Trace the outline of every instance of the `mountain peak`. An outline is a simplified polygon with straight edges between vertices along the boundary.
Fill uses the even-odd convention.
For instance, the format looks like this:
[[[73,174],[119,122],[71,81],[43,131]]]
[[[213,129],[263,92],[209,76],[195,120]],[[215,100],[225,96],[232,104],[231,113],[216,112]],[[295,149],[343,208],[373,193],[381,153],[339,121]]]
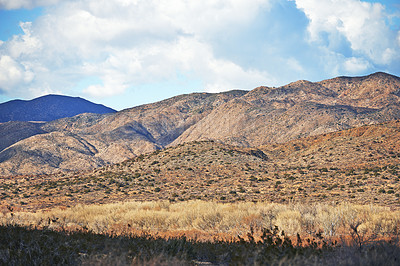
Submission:
[[[322,81],[322,82],[326,81],[343,80],[343,79],[348,80],[364,80],[372,78],[385,79],[400,79],[400,78],[394,75],[384,72],[376,72],[371,74],[363,76],[340,76]]]
[[[30,100],[14,100],[3,103],[0,104],[0,123],[11,121],[50,121],[62,118],[74,116],[83,113],[96,113],[98,114],[113,113],[117,111],[100,104],[96,104],[79,97],[72,97],[63,95],[49,94]]]
[[[377,72],[373,73],[365,77],[372,77],[387,78],[393,78],[400,79],[400,78],[394,75],[384,72]]]

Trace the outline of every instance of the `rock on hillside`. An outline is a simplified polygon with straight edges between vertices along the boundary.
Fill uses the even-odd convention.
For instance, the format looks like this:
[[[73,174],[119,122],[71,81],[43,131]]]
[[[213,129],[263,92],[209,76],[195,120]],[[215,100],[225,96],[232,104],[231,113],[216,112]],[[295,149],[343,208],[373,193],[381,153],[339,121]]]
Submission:
[[[3,103],[0,104],[0,123],[11,121],[50,121],[83,113],[99,113],[97,114],[114,113],[116,111],[103,105],[93,103],[79,97],[73,97],[58,95],[47,95],[27,101],[21,100],[14,100]]]

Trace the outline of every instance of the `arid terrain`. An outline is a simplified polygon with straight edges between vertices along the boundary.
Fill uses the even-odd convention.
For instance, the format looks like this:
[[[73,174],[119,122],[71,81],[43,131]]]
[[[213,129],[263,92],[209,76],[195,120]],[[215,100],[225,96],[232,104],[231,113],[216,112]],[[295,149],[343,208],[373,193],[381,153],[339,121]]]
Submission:
[[[383,73],[376,73],[365,77],[340,77],[319,82],[298,81],[278,88],[259,87],[251,91],[233,91],[216,94],[201,93],[177,96],[157,103],[140,106],[110,114],[83,114],[48,122],[7,122],[0,125],[0,230],[7,240],[0,242],[0,262],[23,263],[29,254],[36,252],[42,256],[41,263],[93,264],[110,262],[117,258],[123,264],[202,264],[257,264],[269,258],[278,264],[289,261],[294,264],[322,263],[327,265],[377,263],[390,259],[389,265],[395,265],[399,253],[400,211],[400,78]],[[97,237],[110,246],[98,246]],[[38,238],[47,239],[34,246]],[[135,249],[143,244],[143,249]]]
[[[0,194],[3,208],[10,205],[25,209],[40,209],[55,206],[71,206],[78,203],[88,204],[132,200],[146,201],[157,200],[182,201],[196,199],[224,202],[251,201],[262,201],[283,203],[296,202],[306,203],[319,202],[333,203],[350,202],[360,204],[374,204],[396,208],[400,208],[400,121],[395,121],[383,124],[366,126],[295,140],[281,144],[273,144],[256,148],[242,148],[211,141],[187,143],[145,154],[120,163],[87,171],[73,172],[61,172],[57,174],[7,177],[1,179]]]

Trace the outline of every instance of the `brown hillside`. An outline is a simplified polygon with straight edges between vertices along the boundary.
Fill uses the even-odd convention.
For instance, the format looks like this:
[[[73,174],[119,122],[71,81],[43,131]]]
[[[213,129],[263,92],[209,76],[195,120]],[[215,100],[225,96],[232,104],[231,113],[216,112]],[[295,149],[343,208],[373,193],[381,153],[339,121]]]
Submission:
[[[346,169],[376,167],[380,167],[393,164],[397,164],[400,157],[400,121],[392,121],[388,123],[365,126],[350,129],[316,136],[298,139],[282,144],[270,144],[260,148],[268,157],[273,158],[288,167],[321,167]]]
[[[380,72],[363,77],[340,77],[319,82],[321,85],[338,93],[339,103],[359,107],[379,109],[394,104],[398,104],[400,95],[400,78],[386,73]]]
[[[290,202],[326,202],[330,203],[349,202],[360,204],[375,204],[400,208],[400,121],[367,126],[296,140],[283,144],[275,144],[264,146],[260,149],[235,147],[215,142],[196,142],[179,145],[137,157],[118,164],[83,172],[73,172],[36,176],[23,176],[0,179],[1,206],[12,205],[30,209],[43,208],[56,205],[72,206],[78,203],[113,202],[124,200],[161,200],[180,201],[193,199],[212,200],[227,202],[245,201]]]
[[[172,145],[198,140],[219,140],[225,143],[244,146],[257,146],[269,143],[283,143],[296,138],[343,130],[348,128],[400,119],[400,78],[382,73],[377,73],[369,76],[353,78],[342,77],[315,83],[304,81],[299,81],[277,88],[259,87],[241,97],[233,100],[222,105],[181,135]]]

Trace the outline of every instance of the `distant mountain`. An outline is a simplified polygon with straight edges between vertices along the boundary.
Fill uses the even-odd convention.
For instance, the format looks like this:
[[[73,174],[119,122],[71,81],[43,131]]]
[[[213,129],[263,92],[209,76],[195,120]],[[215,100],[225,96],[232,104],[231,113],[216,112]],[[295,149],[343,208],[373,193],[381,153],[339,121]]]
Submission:
[[[11,121],[50,121],[62,118],[74,116],[83,113],[96,113],[98,114],[113,113],[117,111],[100,104],[96,104],[79,97],[73,97],[58,95],[48,95],[26,101],[24,100],[14,100],[3,103],[0,104],[0,123]]]
[[[386,73],[377,73],[360,77],[339,77],[318,82],[300,80],[278,88],[260,87],[250,91],[233,91],[215,94],[205,93],[196,93],[178,96],[158,102],[144,105],[109,114],[82,114],[37,125],[27,124],[9,124],[2,127],[9,132],[0,134],[8,137],[8,142],[0,147],[0,175],[47,173],[63,170],[80,170],[123,161],[141,154],[170,146],[175,146],[189,142],[205,140],[213,140],[221,143],[243,147],[259,147],[263,145],[285,143],[298,139],[368,125],[378,124],[400,119],[400,78]],[[32,132],[32,136],[26,135],[16,139],[11,131],[21,132],[20,127],[26,127]]]

